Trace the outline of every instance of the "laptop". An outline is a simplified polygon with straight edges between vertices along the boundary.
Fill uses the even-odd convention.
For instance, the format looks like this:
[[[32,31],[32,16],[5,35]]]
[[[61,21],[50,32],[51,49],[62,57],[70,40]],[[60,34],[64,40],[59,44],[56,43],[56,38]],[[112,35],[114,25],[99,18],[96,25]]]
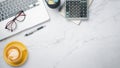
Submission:
[[[35,26],[39,25],[48,21],[50,20],[48,19],[50,19],[45,7],[43,1],[41,0],[17,0],[19,1],[15,0],[0,0],[0,6],[4,7],[7,7],[8,10],[8,5],[6,6],[5,3],[6,5],[6,1],[10,1],[7,3],[12,3],[14,1],[18,1],[14,3],[16,4],[16,6],[20,7],[16,9],[18,10],[14,9],[15,10],[13,11],[17,11],[7,17],[5,17],[3,16],[5,15],[0,15],[1,16],[0,18],[4,17],[4,18],[5,19],[1,19],[0,24],[0,41],[1,41],[17,34],[25,31]],[[16,22],[17,24],[17,29],[12,32],[6,29],[5,28],[6,24],[10,21],[14,19],[16,14],[17,14],[19,9],[19,11],[23,10],[26,16],[25,20],[22,22]],[[0,7],[1,10],[0,11],[1,14],[5,14],[4,12],[6,11],[1,11],[4,9]],[[10,14],[12,11],[13,13],[12,9],[10,13],[9,9],[6,13]],[[20,1],[24,1],[25,2],[23,3],[24,2],[20,3]],[[27,7],[24,8],[22,7],[25,6]],[[26,6],[24,3],[27,3]],[[10,6],[12,7],[14,8],[14,6]],[[19,6],[22,5],[23,5],[23,6]],[[18,4],[19,2],[20,4]],[[28,2],[29,1],[31,2]]]

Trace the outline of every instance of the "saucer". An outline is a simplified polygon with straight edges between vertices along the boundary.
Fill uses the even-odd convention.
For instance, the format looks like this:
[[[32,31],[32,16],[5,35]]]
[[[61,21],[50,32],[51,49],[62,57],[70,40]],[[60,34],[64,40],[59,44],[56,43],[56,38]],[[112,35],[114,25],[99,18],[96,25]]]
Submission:
[[[9,44],[6,45],[6,47],[4,48],[4,60],[6,61],[7,64],[11,65],[11,66],[20,66],[20,65],[24,64],[28,57],[28,52],[27,49],[24,44],[21,43],[22,42],[14,41],[9,43]],[[16,60],[14,60],[14,61],[10,60],[11,57],[12,57],[12,59],[16,59]],[[12,48],[15,48],[15,49],[12,49]],[[13,55],[13,56],[10,56],[10,55]],[[14,52],[12,52],[13,50]],[[9,52],[11,52],[10,54]],[[9,56],[10,56],[10,59]],[[15,49],[17,49],[15,50]],[[19,55],[17,56],[17,55]],[[18,52],[19,51],[19,52]],[[21,55],[21,56],[20,56]],[[17,57],[17,58],[16,57]],[[18,59],[17,59],[18,58]],[[17,60],[17,61],[16,61]],[[14,62],[15,61],[15,62]]]

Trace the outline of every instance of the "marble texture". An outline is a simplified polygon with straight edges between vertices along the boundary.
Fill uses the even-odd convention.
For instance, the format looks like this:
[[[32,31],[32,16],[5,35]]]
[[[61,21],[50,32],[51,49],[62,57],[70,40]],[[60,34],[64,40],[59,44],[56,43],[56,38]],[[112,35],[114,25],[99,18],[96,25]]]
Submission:
[[[19,67],[14,67],[17,68],[120,68],[120,0],[94,0],[94,1],[89,10],[90,10],[89,15],[90,16],[88,21],[81,21],[83,22],[79,25],[77,25],[67,20],[61,16],[57,10],[53,10],[47,7],[45,3],[45,5],[51,19],[48,23],[44,24],[47,26],[45,28],[39,31],[28,37],[26,37],[23,35],[32,30],[36,29],[37,27],[28,31],[22,33],[9,39],[0,42],[0,68],[15,68],[6,64],[3,58],[3,50],[6,44],[10,42],[15,40],[23,42],[27,47],[29,52],[29,57],[26,63],[23,65]],[[64,0],[62,0],[63,3]]]

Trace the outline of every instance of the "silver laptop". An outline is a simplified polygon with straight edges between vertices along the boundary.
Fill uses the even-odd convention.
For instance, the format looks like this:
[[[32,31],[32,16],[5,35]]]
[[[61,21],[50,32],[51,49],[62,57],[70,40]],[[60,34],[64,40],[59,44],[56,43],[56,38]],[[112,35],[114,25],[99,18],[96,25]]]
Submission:
[[[17,28],[12,32],[7,29],[5,29],[5,27],[7,25],[7,23],[9,23],[10,21],[13,21],[16,18],[17,15],[19,15],[19,13],[17,13],[17,15],[15,13],[20,11],[19,10],[12,14],[15,14],[15,16],[13,16],[3,21],[3,20],[0,22],[0,42],[6,39],[7,39],[16,35],[18,35],[20,33],[27,31],[28,30],[41,25],[45,23],[50,20],[49,16],[44,4],[44,2],[43,2],[44,0],[6,0],[6,1],[9,1],[9,3],[8,4],[10,4],[10,3],[12,4],[15,3],[17,1],[18,6],[21,8],[20,10],[22,9],[22,10],[26,10],[29,9],[29,10],[24,12],[26,16],[25,20],[21,22],[17,21],[19,19],[15,20],[16,23],[13,24],[13,23],[9,24],[10,26],[13,25],[14,26],[14,24],[16,24],[17,25]],[[25,5],[25,4],[29,4],[27,5],[28,8],[26,9],[26,8],[24,9],[24,7],[22,6],[22,8],[19,5]],[[9,13],[9,11],[12,11],[14,9],[12,8],[12,10],[7,10],[7,12]],[[18,3],[20,3],[20,2],[18,2],[18,1],[22,1],[22,4],[18,4]],[[0,3],[5,2],[5,1],[2,1]],[[31,7],[34,7],[34,8],[30,9]],[[12,1],[11,3],[10,1]],[[13,1],[15,1],[14,3]],[[35,6],[37,4],[37,6]],[[2,7],[6,5],[4,5]],[[3,8],[5,10],[5,8]],[[39,1],[37,2],[37,1]],[[13,7],[11,6],[11,7]],[[0,8],[2,8],[0,7]],[[24,2],[24,3],[23,3]],[[15,5],[16,5],[16,4]],[[35,7],[34,6],[35,6]],[[30,8],[29,8],[30,7]],[[1,10],[0,10],[1,11]],[[5,12],[5,11],[4,11]],[[10,12],[11,13],[11,12]],[[1,15],[0,16],[1,16]]]
[[[0,0],[0,22],[4,20],[17,14],[18,12],[22,10],[23,11],[25,11],[31,8],[35,7],[38,1],[39,0]]]

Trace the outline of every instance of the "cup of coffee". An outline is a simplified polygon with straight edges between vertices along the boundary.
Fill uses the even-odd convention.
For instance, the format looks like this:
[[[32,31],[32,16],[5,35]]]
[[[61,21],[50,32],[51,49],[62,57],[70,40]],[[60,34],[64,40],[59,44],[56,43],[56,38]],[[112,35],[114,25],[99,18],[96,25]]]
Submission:
[[[13,47],[8,48],[6,53],[6,57],[7,57],[9,62],[14,62],[12,63],[19,64],[22,60],[22,51],[16,47],[12,46]]]
[[[26,47],[22,44],[22,43],[18,42],[15,41],[10,43],[5,47],[4,52],[4,58],[7,63],[12,66],[19,66],[23,64],[26,60],[28,55]]]

